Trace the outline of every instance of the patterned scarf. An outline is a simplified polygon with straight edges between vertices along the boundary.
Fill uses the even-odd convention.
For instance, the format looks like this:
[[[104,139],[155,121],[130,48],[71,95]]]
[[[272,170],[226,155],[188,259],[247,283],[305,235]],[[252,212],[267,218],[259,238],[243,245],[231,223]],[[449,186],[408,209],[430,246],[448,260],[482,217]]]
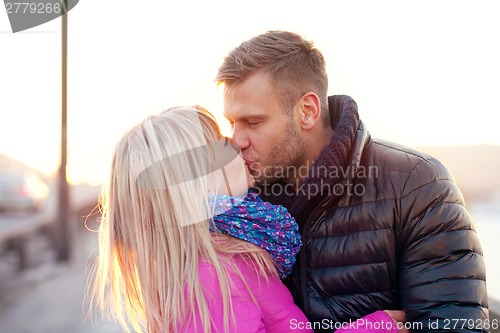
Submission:
[[[302,244],[298,226],[294,219],[283,206],[276,206],[262,200],[255,191],[249,191],[248,195],[244,198],[232,197],[225,195],[218,195],[210,197],[215,208],[215,215],[213,219],[217,231],[252,243],[268,251],[274,260],[275,265],[281,278],[285,277],[290,273],[295,262],[295,257],[299,251]],[[210,231],[215,231],[212,226]]]

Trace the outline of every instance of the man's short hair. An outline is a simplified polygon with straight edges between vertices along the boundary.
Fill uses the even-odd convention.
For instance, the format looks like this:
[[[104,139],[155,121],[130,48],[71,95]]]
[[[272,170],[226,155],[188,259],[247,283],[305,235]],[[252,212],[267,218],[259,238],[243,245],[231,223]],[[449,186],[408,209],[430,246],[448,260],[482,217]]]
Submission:
[[[291,110],[300,97],[307,92],[311,91],[318,95],[321,102],[322,121],[326,127],[329,123],[328,107],[327,100],[328,80],[324,58],[321,52],[314,46],[313,42],[309,41],[297,34],[286,31],[269,31],[263,34],[251,38],[232,50],[225,58],[218,71],[216,82],[223,85],[228,89],[258,72],[266,73],[270,78],[273,87],[284,110]]]

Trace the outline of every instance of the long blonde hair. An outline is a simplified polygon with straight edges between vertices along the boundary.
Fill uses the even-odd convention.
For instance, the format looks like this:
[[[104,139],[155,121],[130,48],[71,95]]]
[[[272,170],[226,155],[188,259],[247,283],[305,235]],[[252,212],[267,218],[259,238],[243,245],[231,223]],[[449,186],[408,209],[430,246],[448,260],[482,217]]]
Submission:
[[[99,230],[99,251],[91,293],[91,305],[96,304],[107,317],[117,320],[126,332],[130,332],[130,325],[137,332],[180,332],[184,323],[196,322],[195,316],[199,316],[202,327],[196,329],[201,332],[211,332],[211,318],[198,273],[199,264],[204,261],[213,267],[219,280],[224,310],[224,333],[236,322],[231,310],[230,281],[228,272],[240,274],[233,260],[237,255],[252,263],[264,278],[278,275],[267,252],[250,243],[209,231],[210,218],[208,200],[208,187],[205,177],[197,177],[213,166],[213,155],[209,150],[204,159],[194,161],[191,155],[178,153],[222,139],[222,135],[213,116],[201,107],[182,107],[170,109],[158,115],[149,117],[126,134],[118,143],[114,153],[109,184],[102,193],[102,218]],[[254,294],[246,287],[252,298]],[[175,159],[167,158],[176,155]]]

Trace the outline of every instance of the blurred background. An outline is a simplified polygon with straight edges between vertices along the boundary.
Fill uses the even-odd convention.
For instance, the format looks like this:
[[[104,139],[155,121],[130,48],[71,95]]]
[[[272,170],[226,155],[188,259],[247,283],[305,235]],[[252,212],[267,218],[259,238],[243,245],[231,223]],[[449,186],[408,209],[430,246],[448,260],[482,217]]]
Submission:
[[[487,265],[488,287],[492,309],[500,309],[500,266],[494,256],[500,249],[497,238],[500,232],[500,132],[495,121],[500,110],[500,46],[498,42],[500,2],[496,0],[468,1],[455,0],[423,1],[306,1],[287,0],[241,2],[227,1],[101,1],[83,0],[68,14],[67,75],[67,178],[69,185],[68,202],[62,215],[59,203],[61,154],[62,34],[61,18],[19,33],[12,33],[7,14],[0,9],[0,327],[2,332],[121,332],[113,323],[87,317],[88,304],[83,301],[90,264],[96,255],[96,233],[98,213],[94,211],[101,185],[106,181],[113,147],[124,132],[147,116],[173,106],[200,104],[221,117],[222,98],[213,81],[224,56],[234,47],[255,35],[274,29],[294,31],[315,42],[326,58],[331,94],[348,94],[357,101],[360,112],[373,137],[390,140],[425,151],[441,160],[453,173],[462,191],[481,240]],[[62,254],[61,236],[67,244],[66,255]]]

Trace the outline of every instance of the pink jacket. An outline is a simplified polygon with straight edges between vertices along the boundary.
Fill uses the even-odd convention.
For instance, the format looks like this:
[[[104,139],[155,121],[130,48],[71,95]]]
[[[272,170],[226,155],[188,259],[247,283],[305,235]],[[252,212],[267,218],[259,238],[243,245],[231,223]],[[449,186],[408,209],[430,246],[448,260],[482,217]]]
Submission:
[[[312,329],[300,329],[294,330],[290,328],[291,322],[308,323],[307,319],[300,309],[294,304],[293,299],[289,291],[278,278],[271,278],[267,281],[258,275],[252,267],[242,259],[235,260],[249,288],[256,299],[256,303],[252,300],[242,280],[234,273],[230,273],[233,285],[231,299],[236,323],[236,327],[230,325],[230,333],[274,333],[305,332],[312,333]],[[212,332],[223,332],[223,315],[221,294],[214,268],[207,264],[200,264],[199,273],[212,318]],[[201,324],[198,320],[198,327],[196,331],[193,322],[184,333],[200,333]]]
[[[230,320],[230,333],[268,333],[313,332],[312,326],[303,313],[294,303],[290,292],[278,278],[271,278],[267,281],[258,275],[252,267],[242,259],[235,259],[238,266],[257,302],[253,301],[247,291],[242,280],[235,273],[229,274],[233,284],[231,300],[236,321],[236,327],[232,326]],[[223,315],[221,294],[214,268],[208,264],[200,264],[199,271],[201,281],[212,317],[212,332],[223,332]],[[383,311],[378,311],[336,331],[344,333],[356,332],[375,333],[392,333],[397,332],[397,328],[390,317]],[[200,333],[201,324],[198,320],[196,329],[193,321],[182,333]],[[332,327],[332,332],[336,328]]]

